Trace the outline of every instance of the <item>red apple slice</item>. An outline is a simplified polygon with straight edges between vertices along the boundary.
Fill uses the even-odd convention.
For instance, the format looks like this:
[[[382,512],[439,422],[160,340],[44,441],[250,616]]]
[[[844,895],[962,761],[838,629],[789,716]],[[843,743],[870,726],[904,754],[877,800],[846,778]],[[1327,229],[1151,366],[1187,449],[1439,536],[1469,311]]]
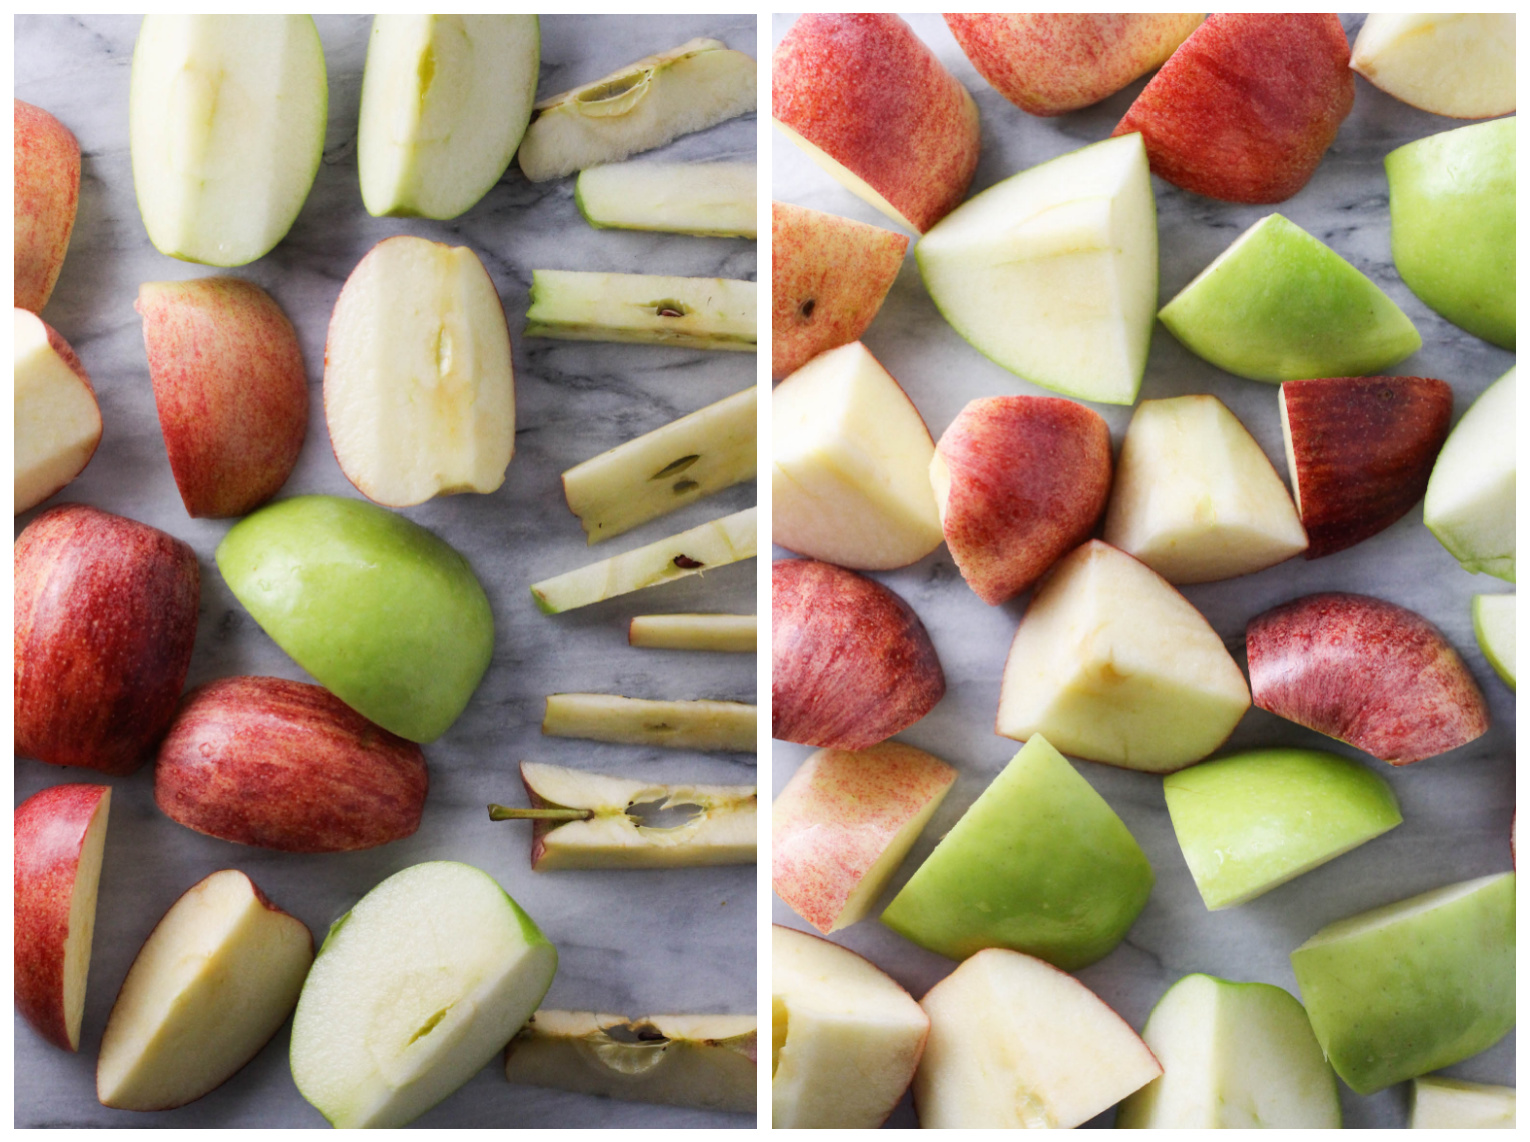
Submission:
[[[67,341],[33,313],[20,308],[14,309],[14,396],[15,404],[14,501],[16,514],[30,509],[62,489],[86,467],[98,446],[103,428],[99,406],[88,374]]]
[[[39,313],[48,302],[64,261],[77,211],[82,152],[74,135],[47,111],[14,99],[13,149],[14,193],[14,306]]]

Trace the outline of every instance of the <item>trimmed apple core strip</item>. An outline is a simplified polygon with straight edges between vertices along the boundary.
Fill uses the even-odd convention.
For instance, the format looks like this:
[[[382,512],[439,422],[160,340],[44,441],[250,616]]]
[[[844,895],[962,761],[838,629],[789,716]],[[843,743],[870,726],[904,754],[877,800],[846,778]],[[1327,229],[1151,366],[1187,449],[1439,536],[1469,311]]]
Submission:
[[[546,270],[534,270],[525,336],[559,339],[663,344],[689,348],[754,352],[757,339],[757,282],[732,279]]]
[[[542,729],[544,735],[684,749],[755,752],[757,747],[757,706],[727,701],[659,701],[590,693],[549,694]]]
[[[698,236],[740,237],[754,239],[757,235],[757,165],[750,162],[669,163],[621,162],[590,168],[579,173],[575,187],[575,204],[591,227],[670,232]]]
[[[745,653],[754,653],[757,648],[757,616],[728,614],[656,614],[633,617],[629,625],[629,645],[642,648]]]

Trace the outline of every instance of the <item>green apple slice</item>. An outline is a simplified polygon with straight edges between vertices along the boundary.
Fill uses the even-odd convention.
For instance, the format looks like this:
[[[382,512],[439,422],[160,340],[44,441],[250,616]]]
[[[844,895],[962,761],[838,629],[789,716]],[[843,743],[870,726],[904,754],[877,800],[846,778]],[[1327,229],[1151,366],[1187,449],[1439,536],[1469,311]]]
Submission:
[[[1100,142],[1024,171],[972,198],[935,225],[916,245],[916,258],[930,297],[956,331],[999,365],[1041,386],[1088,400],[1130,405],[1135,399],[1146,364],[1159,285],[1156,215],[1146,153],[1139,133]]]
[[[593,167],[580,173],[575,184],[575,204],[591,227],[671,232],[699,236],[756,238],[758,212],[756,163],[737,162],[680,163],[626,162]]]
[[[757,616],[726,614],[656,614],[636,616],[629,623],[629,646],[645,648],[744,653],[754,653],[757,648]]]
[[[1423,518],[1426,525],[1467,571],[1492,575],[1513,582],[1516,574],[1516,369],[1512,369],[1483,392],[1455,425],[1436,459],[1424,499]]]
[[[572,512],[579,517],[592,545],[735,484],[755,477],[758,388],[751,387],[601,454],[562,473],[565,496]]]
[[[755,110],[757,93],[757,61],[715,39],[697,38],[669,51],[644,58],[603,77],[536,104],[536,115],[519,147],[519,163],[524,174],[532,183],[548,180],[664,145],[676,138]]]
[[[537,15],[379,15],[374,18],[363,77],[357,143],[357,157],[363,201],[369,214],[451,219],[470,209],[503,176],[529,123],[539,75],[540,33]]]
[[[1516,633],[1515,627],[1516,595],[1478,595],[1473,598],[1473,624],[1478,643],[1489,663],[1511,689],[1515,689],[1516,678],[1515,667]]]
[[[755,752],[757,745],[757,708],[753,705],[728,701],[696,700],[657,701],[590,693],[566,693],[547,696],[542,731],[544,735],[681,749]]]
[[[135,189],[141,214],[154,247],[175,258],[225,267],[244,265],[264,255],[286,235],[301,210],[321,163],[328,109],[325,62],[317,29],[310,15],[150,15],[143,20],[135,47],[130,88],[129,133]]]
[[[525,334],[532,337],[656,344],[702,349],[754,352],[757,338],[757,284],[750,281],[637,274],[534,270]]]
[[[1158,313],[1162,322],[1186,347],[1223,370],[1248,379],[1273,382],[1320,377],[1363,376],[1382,372],[1416,351],[1423,341],[1410,320],[1375,284],[1324,244],[1278,214],[1270,214],[1245,232]]]
[[[1516,1088],[1464,1081],[1432,1074],[1413,1080],[1409,1126],[1416,1129],[1514,1128],[1516,1124]]]

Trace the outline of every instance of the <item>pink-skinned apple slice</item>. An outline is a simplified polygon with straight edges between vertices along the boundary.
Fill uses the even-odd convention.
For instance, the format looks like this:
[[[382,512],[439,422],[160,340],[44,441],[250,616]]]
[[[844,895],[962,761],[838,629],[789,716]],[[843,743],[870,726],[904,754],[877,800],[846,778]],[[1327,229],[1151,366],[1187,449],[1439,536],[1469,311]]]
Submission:
[[[49,300],[63,263],[76,217],[80,182],[81,154],[77,139],[56,117],[19,99],[14,100],[13,138],[14,210],[14,306],[39,314]]]
[[[14,369],[14,498],[16,515],[30,509],[65,487],[87,466],[98,445],[102,432],[102,419],[92,383],[77,355],[65,339],[29,310],[15,308],[13,329]]]
[[[1334,592],[1304,596],[1255,617],[1247,626],[1247,652],[1255,706],[1339,740],[1393,765],[1404,765],[1441,754],[1479,738],[1489,727],[1488,711],[1480,690],[1458,653],[1433,624],[1416,613],[1386,601],[1362,595]]]
[[[1349,66],[1383,91],[1408,104],[1431,113],[1466,119],[1488,118],[1515,112],[1516,96],[1515,14],[1511,12],[1430,14],[1394,13],[1369,13],[1357,36]]]

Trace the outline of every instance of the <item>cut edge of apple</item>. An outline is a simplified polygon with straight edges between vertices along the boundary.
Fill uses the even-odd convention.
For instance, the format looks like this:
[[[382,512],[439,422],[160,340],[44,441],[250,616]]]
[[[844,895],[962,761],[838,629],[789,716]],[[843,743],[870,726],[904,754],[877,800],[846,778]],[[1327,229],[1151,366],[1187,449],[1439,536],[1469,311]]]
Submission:
[[[70,900],[68,931],[63,948],[63,1000],[65,1024],[71,1050],[78,1050],[92,946],[112,787],[105,786],[86,828]]]

